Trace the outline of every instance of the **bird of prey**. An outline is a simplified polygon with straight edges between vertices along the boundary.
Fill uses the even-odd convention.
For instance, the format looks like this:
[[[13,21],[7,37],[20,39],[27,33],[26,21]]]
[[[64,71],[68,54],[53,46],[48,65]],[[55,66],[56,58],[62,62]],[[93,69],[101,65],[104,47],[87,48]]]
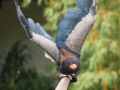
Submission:
[[[21,10],[19,6],[18,7],[18,2],[15,0],[14,0],[18,17],[28,36],[33,42],[47,53],[56,63],[57,68],[62,74],[69,75],[75,75],[72,79],[71,81],[73,82],[77,81],[76,77],[75,77],[78,72],[80,68],[80,54],[83,43],[86,37],[93,26],[95,21],[96,11],[97,5],[96,7],[95,0],[78,0],[76,1],[78,8],[78,9],[73,8],[69,9],[62,19],[59,23],[58,25],[56,41],[54,41],[50,35],[45,31],[39,23],[34,23],[34,21],[30,18],[29,17],[27,21]]]

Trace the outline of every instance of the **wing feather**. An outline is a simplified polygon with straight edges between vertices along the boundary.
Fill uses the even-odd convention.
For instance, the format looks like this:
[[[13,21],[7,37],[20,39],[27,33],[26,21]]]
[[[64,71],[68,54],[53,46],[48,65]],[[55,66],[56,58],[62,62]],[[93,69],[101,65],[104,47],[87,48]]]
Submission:
[[[23,14],[19,6],[18,5],[18,4],[16,0],[14,0],[17,12],[18,17],[27,34],[30,39],[38,46],[44,50],[50,57],[52,57],[53,60],[55,60],[56,64],[59,58],[59,51],[54,41],[49,34],[47,34],[45,30],[41,27],[39,23],[34,23],[34,21],[30,18],[29,17],[27,21]]]
[[[73,8],[67,11],[67,14],[63,16],[63,17],[58,26],[58,29],[56,41],[57,45],[59,48],[63,48],[67,46],[70,50],[74,52],[79,54],[81,50],[83,43],[87,35],[94,24],[96,12],[96,5],[94,0],[77,0],[77,4],[79,8],[77,9],[73,9]],[[59,42],[60,43],[63,42],[64,44],[64,46],[59,46]]]

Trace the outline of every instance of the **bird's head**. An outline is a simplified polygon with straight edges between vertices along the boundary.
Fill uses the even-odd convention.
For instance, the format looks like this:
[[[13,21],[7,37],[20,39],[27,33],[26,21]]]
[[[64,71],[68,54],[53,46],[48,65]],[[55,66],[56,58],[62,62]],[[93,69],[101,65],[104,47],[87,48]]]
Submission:
[[[63,74],[68,74],[66,75],[73,74],[74,74],[78,72],[80,68],[80,60],[76,58],[68,58],[62,62],[62,66],[61,70]]]

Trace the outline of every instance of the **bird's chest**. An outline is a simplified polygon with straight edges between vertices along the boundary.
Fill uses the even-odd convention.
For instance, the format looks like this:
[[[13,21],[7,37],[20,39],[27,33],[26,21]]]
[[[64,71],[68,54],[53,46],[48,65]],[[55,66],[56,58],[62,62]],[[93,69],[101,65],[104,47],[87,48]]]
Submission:
[[[75,55],[68,51],[63,48],[60,50],[60,54],[61,52],[60,57],[61,55],[60,61],[60,68],[62,68],[62,62],[67,59],[70,58],[76,58],[76,55]]]

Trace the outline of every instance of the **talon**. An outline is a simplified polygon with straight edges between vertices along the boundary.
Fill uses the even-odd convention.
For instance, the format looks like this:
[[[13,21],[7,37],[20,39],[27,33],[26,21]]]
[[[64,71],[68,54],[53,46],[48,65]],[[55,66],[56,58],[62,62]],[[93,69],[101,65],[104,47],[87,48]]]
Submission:
[[[72,79],[71,75],[68,75],[68,77],[71,81]]]
[[[58,78],[62,78],[68,76],[64,74],[58,74],[54,77]]]
[[[72,76],[70,75],[60,74],[58,74],[54,77],[59,78],[67,77],[71,80],[72,80]]]

